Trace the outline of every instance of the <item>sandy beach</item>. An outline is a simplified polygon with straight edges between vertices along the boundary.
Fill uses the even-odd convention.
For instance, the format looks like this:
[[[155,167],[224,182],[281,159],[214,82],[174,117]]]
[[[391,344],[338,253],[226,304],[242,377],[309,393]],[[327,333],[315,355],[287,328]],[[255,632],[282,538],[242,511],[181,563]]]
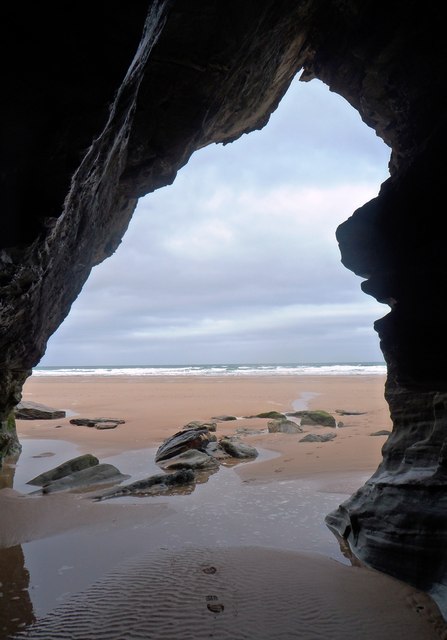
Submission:
[[[65,419],[17,422],[23,450],[15,469],[15,485],[0,491],[2,522],[0,530],[0,583],[14,570],[18,577],[11,588],[8,613],[0,612],[0,638],[19,637],[57,639],[69,632],[71,638],[254,638],[404,638],[421,640],[447,637],[444,623],[434,602],[426,595],[394,579],[361,566],[352,567],[323,523],[325,514],[346,499],[378,466],[386,436],[371,436],[373,432],[392,429],[384,396],[384,376],[311,376],[212,378],[164,377],[31,377],[25,385],[23,398],[68,411]],[[102,461],[112,462],[128,475],[158,473],[152,456],[162,441],[193,420],[205,420],[224,415],[236,416],[238,420],[218,422],[217,435],[236,435],[261,452],[257,460],[220,469],[189,494],[92,502],[88,494],[25,495],[27,477],[81,453],[92,453]],[[304,434],[267,433],[267,420],[243,417],[267,411],[286,412],[302,409],[323,409],[338,418],[339,428],[306,427]],[[108,417],[126,420],[115,429],[103,431],[69,424],[72,417]],[[330,442],[303,443],[298,440],[308,432],[321,433],[335,431],[336,437]],[[155,587],[157,595],[148,603],[145,595]],[[109,606],[118,599],[120,603],[115,616]],[[16,635],[19,630],[28,628],[28,635]],[[99,625],[102,636],[91,635]],[[179,585],[188,583],[187,594]]]

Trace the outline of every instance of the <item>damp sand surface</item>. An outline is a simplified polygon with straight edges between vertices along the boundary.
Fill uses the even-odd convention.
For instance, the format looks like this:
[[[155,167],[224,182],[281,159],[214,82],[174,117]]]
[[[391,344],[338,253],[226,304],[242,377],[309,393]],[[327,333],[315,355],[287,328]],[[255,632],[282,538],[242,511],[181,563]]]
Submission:
[[[0,529],[0,581],[4,585],[0,602],[0,638],[20,637],[53,639],[66,638],[250,638],[417,638],[421,640],[444,637],[444,624],[430,597],[380,573],[350,565],[324,523],[324,517],[367,479],[379,461],[384,437],[370,437],[369,432],[390,427],[383,395],[384,378],[374,376],[361,378],[315,378],[230,380],[140,379],[31,379],[26,383],[24,398],[66,409],[82,417],[107,416],[127,420],[115,430],[103,431],[69,425],[69,417],[61,421],[21,421],[18,426],[25,447],[14,469],[14,487],[0,490],[2,521]],[[241,420],[218,423],[218,433],[234,434],[238,428],[250,429],[240,437],[260,450],[256,461],[221,467],[217,473],[202,477],[193,490],[167,497],[123,498],[93,503],[89,494],[64,493],[45,496],[33,495],[28,479],[70,457],[88,451],[137,479],[160,471],[153,459],[158,444],[189,421],[224,414],[236,415]],[[299,436],[267,433],[266,420],[241,418],[267,410],[290,411],[305,406],[310,408],[351,410],[352,415],[339,417],[345,424],[337,430],[337,439],[327,443],[298,443]]]

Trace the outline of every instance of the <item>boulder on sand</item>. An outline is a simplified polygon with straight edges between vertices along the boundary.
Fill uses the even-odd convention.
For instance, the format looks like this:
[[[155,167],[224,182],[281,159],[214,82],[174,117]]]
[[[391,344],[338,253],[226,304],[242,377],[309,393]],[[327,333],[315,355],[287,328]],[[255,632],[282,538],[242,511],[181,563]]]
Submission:
[[[247,444],[243,443],[238,440],[228,437],[223,437],[219,442],[222,449],[232,457],[239,458],[254,458],[258,456],[258,451],[253,447]]]
[[[325,426],[329,427],[336,428],[336,421],[334,417],[329,413],[323,410],[304,410],[302,411],[290,412],[285,415],[287,415],[301,418],[301,425],[312,426]]]
[[[155,462],[159,462],[178,455],[190,449],[195,449],[201,451],[205,450],[209,442],[215,440],[216,436],[212,435],[206,427],[189,429],[178,432],[163,442],[157,451],[155,457]]]
[[[283,433],[294,434],[303,432],[303,428],[299,425],[293,421],[282,418],[283,419],[273,420],[268,422],[267,426],[270,433]]]
[[[66,411],[52,408],[45,405],[29,401],[20,401],[14,410],[15,418],[23,420],[39,420],[60,419],[66,417]]]

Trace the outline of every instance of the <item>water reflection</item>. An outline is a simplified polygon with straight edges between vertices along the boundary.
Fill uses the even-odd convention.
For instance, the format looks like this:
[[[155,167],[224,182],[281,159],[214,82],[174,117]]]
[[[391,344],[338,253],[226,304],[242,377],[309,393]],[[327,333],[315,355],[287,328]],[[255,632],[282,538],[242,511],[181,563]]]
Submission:
[[[30,575],[25,565],[25,559],[21,544],[0,550],[0,639],[5,639],[13,635],[35,621],[32,603],[29,595]],[[0,490],[13,488],[17,462],[20,456],[20,452],[4,459],[0,474]]]
[[[6,488],[12,488],[14,483],[14,479],[16,468],[16,466],[20,456],[20,452],[7,457],[3,459],[0,469],[0,490]]]
[[[3,640],[14,635],[35,621],[32,602],[29,593],[30,575],[25,565],[25,559],[21,544],[5,549],[0,549],[0,638]]]
[[[339,504],[340,495],[320,491],[312,480],[287,480],[265,483],[250,479],[242,481],[228,462],[212,472],[199,473],[196,483],[167,495],[148,497],[129,496],[97,503],[97,520],[93,519],[90,525],[33,540],[16,549],[16,554],[8,548],[0,552],[9,568],[5,568],[2,582],[7,585],[8,596],[0,599],[5,629],[0,638],[4,640],[34,620],[34,615],[40,618],[84,589],[115,566],[117,562],[139,554],[166,548],[180,549],[194,545],[209,547],[259,546],[287,550],[323,553],[328,556],[342,559],[334,538],[322,521],[325,514]],[[101,461],[113,464],[136,480],[161,472],[150,449],[122,453]],[[26,447],[15,472],[15,489],[29,493],[28,479],[49,466],[49,460],[29,456],[53,449],[48,442],[40,442],[38,447],[27,451]],[[260,449],[258,460],[278,455]],[[28,496],[24,499],[47,503],[46,497]],[[51,465],[60,463],[56,456],[51,458]],[[37,464],[31,473],[29,463]],[[9,483],[14,476],[9,469]],[[114,515],[107,515],[110,507]],[[81,501],[89,500],[83,495]]]

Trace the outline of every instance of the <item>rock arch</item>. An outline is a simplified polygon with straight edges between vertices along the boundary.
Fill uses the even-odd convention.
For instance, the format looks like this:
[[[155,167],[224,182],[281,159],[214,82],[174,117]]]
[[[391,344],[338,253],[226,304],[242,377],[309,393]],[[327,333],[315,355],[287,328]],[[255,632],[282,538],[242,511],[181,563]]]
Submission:
[[[384,448],[384,460],[373,478],[328,520],[329,525],[349,541],[356,554],[373,566],[425,587],[444,581],[447,522],[445,429],[447,409],[443,296],[446,285],[443,154],[445,138],[445,41],[439,7],[395,0],[384,5],[370,0],[248,0],[244,1],[164,0],[141,1],[106,0],[93,3],[5,5],[3,20],[3,153],[1,162],[3,211],[0,251],[0,451],[18,446],[9,412],[18,401],[23,382],[44,353],[47,340],[64,319],[93,267],[111,254],[119,243],[139,197],[170,183],[195,150],[213,142],[231,142],[244,133],[264,126],[299,69],[305,81],[316,76],[349,101],[392,149],[389,179],[383,184],[379,196],[359,209],[337,231],[344,265],[365,278],[363,291],[391,305],[391,312],[376,323],[388,369],[386,395],[395,427]],[[426,563],[414,563],[414,553]]]

